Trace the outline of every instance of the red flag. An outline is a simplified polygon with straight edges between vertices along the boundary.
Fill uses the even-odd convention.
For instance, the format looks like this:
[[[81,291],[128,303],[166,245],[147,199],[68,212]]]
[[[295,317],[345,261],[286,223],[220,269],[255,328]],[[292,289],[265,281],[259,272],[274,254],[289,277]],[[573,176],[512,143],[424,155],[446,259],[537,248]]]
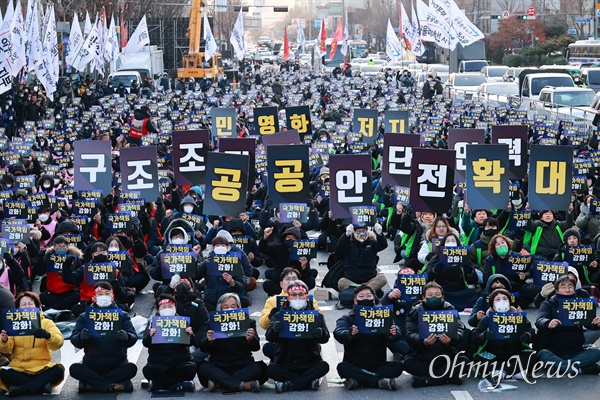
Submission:
[[[325,25],[325,20],[323,17],[321,20],[321,27],[319,37],[319,51],[321,56],[324,56],[326,53],[326,43],[327,35]]]
[[[283,56],[284,60],[288,60],[290,55],[289,41],[288,40],[287,27],[284,27],[284,37],[283,52]]]
[[[121,19],[120,28],[120,38],[121,48],[123,49],[126,45],[128,41],[128,29],[123,18]]]
[[[343,24],[342,18],[340,18],[336,31],[335,31],[331,45],[331,50],[329,58],[333,60],[336,50],[338,41],[342,41],[344,39]]]

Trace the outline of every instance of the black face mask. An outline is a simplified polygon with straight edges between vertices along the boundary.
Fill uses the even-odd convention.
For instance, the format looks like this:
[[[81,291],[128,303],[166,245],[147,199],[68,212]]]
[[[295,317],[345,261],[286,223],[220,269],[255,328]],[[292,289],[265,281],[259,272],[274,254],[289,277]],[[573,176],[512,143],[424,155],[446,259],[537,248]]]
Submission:
[[[484,229],[484,234],[487,236],[492,237],[498,233],[498,229],[486,229],[485,231]]]
[[[357,300],[357,305],[361,306],[365,306],[372,307],[375,305],[375,301],[373,300],[365,299],[363,300]]]
[[[107,262],[108,260],[108,259],[107,255],[101,254],[97,255],[93,258],[94,263],[95,262]]]

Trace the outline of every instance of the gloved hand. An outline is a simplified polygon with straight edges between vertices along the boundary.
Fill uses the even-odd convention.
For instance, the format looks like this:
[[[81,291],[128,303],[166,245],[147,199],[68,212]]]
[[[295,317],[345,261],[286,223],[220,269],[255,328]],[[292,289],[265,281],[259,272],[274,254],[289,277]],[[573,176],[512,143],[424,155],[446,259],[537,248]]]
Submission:
[[[354,233],[354,228],[352,224],[349,224],[346,228],[346,236],[349,237]]]
[[[270,199],[267,199],[264,203],[264,209],[266,210],[270,209],[273,203],[274,202]]]
[[[314,338],[319,338],[323,336],[324,335],[324,331],[323,328],[319,327],[317,327],[312,330],[312,334]]]
[[[34,338],[47,339],[45,340],[50,339],[51,335],[48,331],[42,328],[40,328],[33,332]]]
[[[84,342],[90,340],[92,337],[91,333],[88,328],[85,328],[81,330],[79,337],[82,342]]]
[[[173,289],[175,289],[175,288],[179,282],[180,282],[181,278],[179,275],[175,274],[176,275],[173,275],[170,281],[170,282],[169,286]]]
[[[546,298],[555,291],[554,284],[552,283],[545,283],[547,284],[543,285],[540,293],[542,297]]]
[[[269,319],[271,319],[279,310],[275,307],[270,311],[269,315]]]
[[[8,263],[9,263],[14,260],[14,258],[9,248],[9,251],[5,253],[4,254],[4,260]]]
[[[63,267],[63,268],[68,270],[71,269],[74,263],[74,257],[70,256],[68,256],[65,261]]]
[[[275,321],[272,328],[273,330],[273,332],[278,333],[282,331],[283,327],[283,325],[281,321]]]
[[[127,332],[122,329],[118,331],[117,332],[115,336],[116,339],[124,342],[128,340],[128,337]]]
[[[523,334],[519,337],[519,340],[524,343],[530,343],[532,340],[531,334],[527,332]]]
[[[376,223],[373,228],[376,234],[379,236],[382,234],[382,228],[381,224],[377,223]]]
[[[516,240],[523,240],[525,236],[525,232],[524,230],[520,230],[516,232],[515,237]]]
[[[485,333],[485,339],[488,340],[493,340],[495,337],[494,333],[488,330]]]

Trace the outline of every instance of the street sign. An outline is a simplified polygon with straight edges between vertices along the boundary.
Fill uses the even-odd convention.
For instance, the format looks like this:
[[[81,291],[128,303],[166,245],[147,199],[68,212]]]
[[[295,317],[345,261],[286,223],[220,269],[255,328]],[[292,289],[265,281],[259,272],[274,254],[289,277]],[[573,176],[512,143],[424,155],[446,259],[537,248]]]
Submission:
[[[591,19],[589,18],[576,18],[575,22],[578,23],[590,23],[591,21]]]
[[[533,7],[529,7],[527,10],[526,14],[530,17],[534,17],[536,14],[536,9]]]
[[[506,11],[503,11],[501,15],[502,17],[502,19],[508,19],[510,16],[510,12],[508,10],[504,10]]]
[[[315,28],[320,28],[321,26],[321,18],[315,18],[314,22],[315,24]]]

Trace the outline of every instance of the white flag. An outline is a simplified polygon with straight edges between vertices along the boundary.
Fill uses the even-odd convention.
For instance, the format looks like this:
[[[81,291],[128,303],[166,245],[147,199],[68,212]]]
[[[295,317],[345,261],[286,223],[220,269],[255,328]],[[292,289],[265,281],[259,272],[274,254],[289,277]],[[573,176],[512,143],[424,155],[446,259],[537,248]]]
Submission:
[[[96,23],[94,24],[90,33],[85,40],[80,50],[77,54],[73,62],[73,66],[76,70],[83,71],[88,63],[95,60],[96,55],[96,51],[100,49],[97,45],[99,41],[98,24],[98,19],[96,16]],[[92,68],[95,66],[93,62],[90,68]]]
[[[86,38],[88,36],[92,29],[92,26],[89,14],[86,10],[86,15],[84,25],[83,37]]]
[[[13,0],[11,0],[8,5],[4,18],[3,19],[0,11],[0,63],[4,68],[8,76],[12,76],[13,66],[11,56],[13,53],[13,44],[11,40],[11,33],[10,29],[14,14]]]
[[[394,65],[398,63],[402,56],[402,46],[398,37],[395,33],[391,23],[390,19],[388,19],[386,41],[386,59],[388,63]]]
[[[42,59],[38,67],[36,74],[38,79],[45,89],[47,97],[51,100],[53,100],[57,87],[52,64],[52,56],[51,52],[52,46],[52,20],[51,22],[52,14],[50,5],[48,3],[44,20],[44,26],[41,47]]]
[[[0,94],[1,94],[11,89],[12,79],[11,75],[11,71],[7,62],[9,56],[9,52],[7,50],[3,51],[0,48]],[[4,18],[3,20],[1,9],[0,12],[0,28],[3,24]],[[4,38],[0,35],[0,41]],[[7,9],[7,13],[9,12]]]
[[[104,43],[102,40],[102,35],[104,34],[103,30],[104,30],[102,23],[102,19],[101,17],[96,20],[96,29],[98,33],[98,39],[94,45],[92,49],[94,52],[94,56],[93,63],[96,70],[102,75],[104,75],[104,61],[103,57],[104,47]]]
[[[240,61],[244,58],[246,46],[244,31],[244,23],[242,11],[240,8],[240,12],[234,26],[233,30],[231,34],[230,41],[234,49],[236,58]]]
[[[430,0],[430,9],[448,24],[451,30],[451,36],[455,43],[460,43],[464,46],[467,46],[479,40],[484,38],[483,33],[466,17],[453,0]]]
[[[41,35],[39,27],[40,25],[40,21],[38,5],[35,0],[32,7],[31,28],[30,32],[31,36],[28,36],[29,44],[26,48],[27,62],[27,71],[37,71],[37,69],[41,63],[42,59],[42,50]]]
[[[344,29],[342,46],[340,50],[341,54],[345,56],[347,55],[348,49],[349,32],[348,27],[348,18],[346,13],[345,18],[345,22]]]
[[[131,36],[127,44],[123,50],[124,53],[132,53],[137,52],[145,46],[150,44],[149,34],[147,25],[146,20],[146,16],[144,15],[141,20],[139,24],[134,32]]]
[[[214,55],[217,51],[218,48],[212,32],[211,28],[209,24],[208,18],[206,13],[204,13],[203,28],[203,32],[205,40],[205,61],[209,61]]]
[[[297,24],[297,42],[299,46],[303,51],[304,49],[305,43],[306,41],[303,28],[302,28],[301,24]]]
[[[36,3],[37,4],[35,0],[27,0],[27,5],[25,23],[25,29],[26,51],[29,54],[29,48],[31,44],[30,37],[31,39],[31,31],[33,28],[32,20],[33,22],[33,14]]]
[[[58,50],[58,39],[56,22],[54,6],[55,5],[51,4],[49,22],[49,27],[50,45],[49,50],[51,71],[53,75],[53,79],[55,83],[58,82],[60,70],[60,64]]]
[[[66,60],[67,65],[72,66],[74,61],[77,54],[81,48],[84,42],[84,38],[83,34],[82,34],[77,12],[74,12],[73,22],[72,23],[68,42]]]
[[[411,8],[411,23],[413,30],[414,34],[413,38],[411,42],[411,52],[416,56],[421,56],[425,51],[425,47],[422,42],[420,34],[419,21],[417,17],[416,12],[414,5]],[[404,13],[404,8],[403,11]]]
[[[10,39],[12,43],[12,52],[11,56],[12,68],[12,72],[11,74],[14,78],[26,64],[25,47],[25,41],[24,22],[22,13],[21,2],[22,1],[18,0],[13,18],[11,24],[10,30],[11,34]]]
[[[439,46],[445,48],[450,48],[452,51],[456,46],[456,40],[452,39],[449,25],[441,18],[433,12],[431,10],[422,0],[416,0],[418,18],[421,29],[421,40],[434,41]]]
[[[114,16],[115,15],[111,16],[111,20],[107,35],[106,41],[104,47],[104,56],[105,60],[109,61],[110,65],[110,72],[112,73],[116,71],[116,63],[119,53],[119,47]]]

